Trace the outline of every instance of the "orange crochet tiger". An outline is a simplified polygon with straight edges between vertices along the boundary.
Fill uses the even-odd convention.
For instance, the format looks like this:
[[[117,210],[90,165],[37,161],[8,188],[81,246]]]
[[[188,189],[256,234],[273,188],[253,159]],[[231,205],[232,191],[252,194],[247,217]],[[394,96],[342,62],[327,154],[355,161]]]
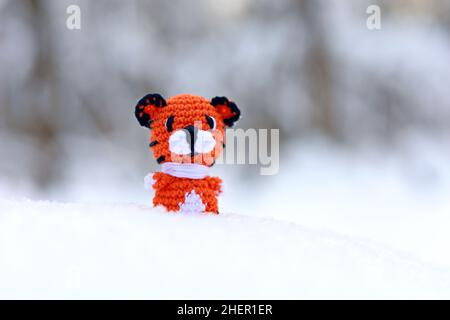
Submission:
[[[215,97],[209,101],[203,97],[186,94],[177,95],[166,100],[159,94],[148,94],[137,102],[135,109],[135,115],[140,125],[151,130],[149,147],[153,150],[154,157],[161,166],[161,171],[153,174],[153,188],[156,192],[153,201],[154,206],[162,205],[169,211],[192,212],[204,212],[219,213],[217,197],[221,190],[221,179],[209,176],[209,167],[213,166],[215,159],[219,157],[225,145],[224,140],[225,127],[232,127],[240,117],[240,111],[235,103],[224,97]]]

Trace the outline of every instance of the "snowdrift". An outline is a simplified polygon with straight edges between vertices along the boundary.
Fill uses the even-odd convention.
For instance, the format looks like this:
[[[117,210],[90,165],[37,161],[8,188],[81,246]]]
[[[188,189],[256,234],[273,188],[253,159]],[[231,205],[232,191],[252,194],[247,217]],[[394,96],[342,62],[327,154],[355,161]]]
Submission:
[[[225,213],[218,216],[166,214],[163,210],[131,204],[74,204],[0,200],[0,298],[160,298],[183,299],[244,298],[260,299],[294,298],[450,298],[450,279],[448,270],[438,268],[384,247],[363,240],[346,237],[328,231],[307,229],[297,224]]]

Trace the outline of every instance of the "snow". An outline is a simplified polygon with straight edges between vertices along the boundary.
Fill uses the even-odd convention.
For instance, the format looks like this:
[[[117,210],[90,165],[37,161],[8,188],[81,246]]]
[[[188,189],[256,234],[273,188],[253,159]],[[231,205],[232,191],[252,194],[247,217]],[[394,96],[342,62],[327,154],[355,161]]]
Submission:
[[[160,298],[183,299],[246,298],[250,299],[295,298],[450,298],[450,272],[446,270],[370,241],[272,219],[225,213],[218,216],[169,214],[162,209],[136,204],[95,204],[65,203],[23,200],[0,200],[0,298]]]
[[[300,224],[308,228],[333,230],[338,233],[371,240],[410,254],[421,259],[446,268],[450,268],[450,234],[447,229],[450,224],[450,169],[448,165],[450,161],[449,143],[436,140],[432,143],[415,135],[396,152],[376,150],[369,147],[367,151],[350,152],[340,147],[317,141],[294,146],[286,145],[282,148],[293,150],[288,154],[284,154],[280,166],[280,172],[277,176],[261,178],[250,188],[232,175],[236,170],[227,166],[219,175],[225,177],[226,191],[223,196],[221,205],[232,211],[243,213],[256,217],[267,217]]]

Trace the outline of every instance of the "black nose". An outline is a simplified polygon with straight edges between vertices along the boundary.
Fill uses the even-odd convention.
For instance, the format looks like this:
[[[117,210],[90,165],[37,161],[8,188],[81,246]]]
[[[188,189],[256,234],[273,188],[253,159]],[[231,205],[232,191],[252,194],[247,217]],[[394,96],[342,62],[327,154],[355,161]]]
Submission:
[[[191,125],[184,127],[184,130],[187,132],[186,137],[187,141],[190,145],[191,152],[191,156],[194,156],[196,153],[194,149],[195,142],[197,139],[198,128],[192,125]]]

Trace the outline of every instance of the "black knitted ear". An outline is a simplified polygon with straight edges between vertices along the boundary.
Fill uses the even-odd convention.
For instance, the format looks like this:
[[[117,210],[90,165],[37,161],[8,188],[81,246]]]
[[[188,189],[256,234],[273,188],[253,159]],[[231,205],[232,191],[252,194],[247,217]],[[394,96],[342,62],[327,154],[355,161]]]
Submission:
[[[135,114],[136,118],[141,126],[146,127],[150,129],[153,121],[159,108],[165,107],[167,104],[164,98],[159,94],[148,94],[140,99],[137,104],[135,108]]]
[[[237,106],[234,102],[228,100],[228,98],[224,97],[214,97],[210,102],[222,116],[225,125],[229,127],[231,127],[240,119],[241,113],[238,107]]]

